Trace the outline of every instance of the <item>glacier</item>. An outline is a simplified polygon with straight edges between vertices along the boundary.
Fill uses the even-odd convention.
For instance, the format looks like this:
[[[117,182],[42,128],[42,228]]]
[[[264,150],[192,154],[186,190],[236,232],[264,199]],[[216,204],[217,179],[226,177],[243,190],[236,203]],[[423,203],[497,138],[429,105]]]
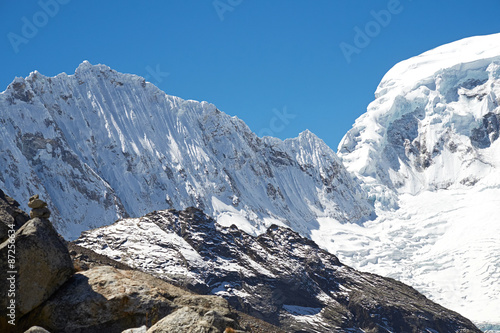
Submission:
[[[338,153],[347,169],[363,181],[363,186],[375,203],[378,218],[363,225],[328,225],[321,236],[335,241],[325,245],[343,261],[357,268],[395,278],[411,285],[435,301],[480,323],[487,322],[500,329],[500,142],[500,34],[463,39],[437,48],[397,64],[384,76],[375,93],[375,99],[339,144]],[[321,233],[321,228],[313,232]]]

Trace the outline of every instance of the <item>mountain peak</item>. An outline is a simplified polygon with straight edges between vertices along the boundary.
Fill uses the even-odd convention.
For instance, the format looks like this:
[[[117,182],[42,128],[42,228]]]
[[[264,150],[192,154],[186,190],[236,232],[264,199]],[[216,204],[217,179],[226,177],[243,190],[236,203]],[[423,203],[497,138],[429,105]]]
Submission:
[[[75,73],[80,72],[87,71],[100,66],[106,66],[104,65],[95,65],[95,66],[91,64],[88,60],[85,60],[76,68]]]
[[[219,111],[214,105],[170,96],[138,76],[119,73],[104,65],[93,65],[84,60],[77,68],[74,75],[60,75],[42,80],[32,79],[19,82],[9,97],[0,100],[9,111],[0,115],[3,133],[17,139],[3,145],[0,157],[11,161],[15,158],[16,164],[0,164],[0,185],[19,198],[30,197],[29,189],[36,188],[46,198],[60,232],[71,239],[90,227],[106,224],[118,217],[137,216],[159,209],[197,207],[211,214],[223,223],[239,222],[238,226],[255,234],[262,233],[273,223],[288,225],[308,236],[310,224],[319,217],[330,217],[342,222],[362,220],[374,211],[359,185],[345,170],[332,150],[308,130],[293,140],[260,139],[239,119]],[[69,202],[81,202],[87,207],[84,211]],[[22,133],[9,123],[22,128]]]
[[[488,300],[499,300],[499,268],[489,272],[480,267],[493,267],[499,260],[499,241],[490,237],[500,233],[497,215],[492,211],[498,204],[500,192],[500,33],[489,36],[473,37],[442,46],[397,64],[384,77],[379,87],[377,97],[368,107],[367,112],[358,118],[339,145],[338,154],[346,168],[362,180],[362,185],[374,201],[378,218],[363,230],[351,230],[357,235],[342,243],[337,239],[336,249],[340,254],[345,247],[360,243],[359,251],[369,248],[370,255],[355,259],[365,268],[369,267],[379,274],[387,274],[417,287],[434,299],[476,320],[497,319],[498,303],[487,305]],[[381,237],[391,241],[384,244],[372,241],[374,233],[391,229]],[[353,260],[357,251],[350,248],[345,255]],[[495,308],[488,314],[484,309]],[[392,244],[408,244],[401,247]]]
[[[299,139],[303,139],[313,141],[319,140],[323,141],[320,138],[308,129],[307,129],[300,133],[299,133],[298,137]]]

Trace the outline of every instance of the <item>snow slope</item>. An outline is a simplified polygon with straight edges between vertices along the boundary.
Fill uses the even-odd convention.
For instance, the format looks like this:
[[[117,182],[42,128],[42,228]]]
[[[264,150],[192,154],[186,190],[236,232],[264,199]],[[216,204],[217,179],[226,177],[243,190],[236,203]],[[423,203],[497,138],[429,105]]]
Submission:
[[[478,322],[496,322],[500,326],[500,142],[500,34],[465,39],[440,47],[395,65],[384,77],[376,92],[376,98],[368,107],[367,113],[358,119],[339,145],[338,152],[347,169],[362,180],[377,208],[377,219],[360,226],[325,223],[315,232],[324,239],[323,245],[345,262],[358,268],[393,277],[413,286],[434,300]]]
[[[198,207],[223,222],[232,223],[236,218],[242,229],[252,233],[264,232],[271,223],[288,225],[305,235],[317,226],[317,217],[330,217],[339,221],[363,220],[374,212],[359,184],[344,168],[337,156],[324,142],[307,130],[296,138],[283,141],[271,137],[259,138],[240,120],[223,113],[212,104],[187,100],[167,95],[141,77],[119,73],[106,66],[83,62],[72,75],[63,74],[50,78],[33,71],[27,78],[17,78],[0,96],[0,187],[25,206],[29,196],[38,192],[48,202],[58,229],[67,238],[77,238],[82,231],[108,224],[121,217],[142,215],[157,209]]]

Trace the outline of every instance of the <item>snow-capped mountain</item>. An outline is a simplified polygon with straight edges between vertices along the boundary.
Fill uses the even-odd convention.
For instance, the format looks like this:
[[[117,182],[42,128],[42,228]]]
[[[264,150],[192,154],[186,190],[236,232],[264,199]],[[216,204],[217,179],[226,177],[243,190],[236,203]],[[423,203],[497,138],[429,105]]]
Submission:
[[[27,78],[16,78],[0,96],[0,187],[26,206],[27,198],[36,192],[48,202],[59,230],[67,238],[75,238],[84,230],[108,224],[123,216],[140,216],[156,209],[199,207],[225,224],[237,223],[242,229],[252,233],[262,233],[272,224],[287,225],[306,236],[322,216],[341,221],[361,221],[373,214],[373,207],[358,182],[345,169],[336,155],[324,142],[307,130],[296,138],[283,141],[269,137],[259,138],[240,120],[223,113],[212,104],[182,99],[168,95],[138,76],[119,73],[106,66],[83,62],[72,75],[61,74],[50,78],[33,71]]]
[[[338,148],[338,152],[348,169],[363,179],[365,186],[379,205],[385,208],[394,208],[397,204],[394,199],[398,193],[416,194],[426,190],[469,188],[475,185],[491,187],[500,184],[500,175],[496,172],[500,159],[494,144],[500,133],[500,34],[470,38],[442,46],[395,65],[383,78],[375,93],[376,98],[368,107],[368,111],[358,119],[353,127],[344,137]]]
[[[51,79],[35,72],[25,79],[17,78],[0,96],[0,188],[23,204],[35,192],[48,201],[59,229],[65,236],[73,238],[89,228],[108,224],[120,217],[143,215],[153,210],[193,206],[202,209],[225,227],[234,224],[253,235],[262,234],[272,224],[285,225],[313,240],[351,266],[395,278],[413,286],[433,300],[478,322],[500,323],[500,139],[500,34],[470,38],[440,47],[398,64],[386,74],[376,91],[376,98],[340,143],[337,155],[308,130],[294,139],[257,138],[240,119],[226,115],[209,103],[189,101],[167,95],[138,76],[119,73],[105,66],[82,63],[73,75],[61,74]]]
[[[119,220],[112,225],[85,232],[74,243],[139,269],[205,294],[209,293],[225,297],[233,307],[274,324],[288,332],[454,332],[480,332],[469,320],[427,299],[412,288],[397,281],[368,273],[362,273],[342,264],[333,254],[321,249],[312,241],[287,228],[272,225],[264,234],[257,237],[244,233],[234,225],[225,228],[196,208],[189,208],[183,211],[169,210],[154,212],[140,218]]]
[[[358,268],[392,277],[414,286],[432,299],[478,322],[496,322],[500,330],[500,139],[500,34],[464,39],[435,49],[395,65],[384,77],[376,91],[375,99],[338,146],[338,153],[347,169],[360,178],[376,205],[378,218],[361,227],[354,225],[332,225],[327,237],[336,240],[328,248],[346,263]]]

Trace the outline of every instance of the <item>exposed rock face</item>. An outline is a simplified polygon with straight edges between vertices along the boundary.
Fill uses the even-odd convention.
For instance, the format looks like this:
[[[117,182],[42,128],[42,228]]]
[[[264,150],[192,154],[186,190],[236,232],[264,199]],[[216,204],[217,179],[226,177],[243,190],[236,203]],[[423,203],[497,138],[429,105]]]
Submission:
[[[88,249],[77,245],[72,243],[67,243],[68,249],[74,265],[77,271],[87,270],[94,267],[101,266],[111,266],[118,269],[125,270],[129,270],[133,269],[129,266],[103,255],[95,253],[94,251]]]
[[[230,316],[229,305],[224,299],[213,296],[197,296],[145,273],[129,270],[121,270],[107,266],[98,266],[86,271],[77,273],[43,305],[32,312],[24,319],[28,323],[35,323],[47,328],[51,333],[64,332],[121,332],[126,329],[143,325],[150,326],[167,316],[170,321],[183,321],[180,315],[196,313],[207,321],[213,317],[212,325],[225,325],[236,327],[238,326]],[[215,315],[209,312],[215,310]]]
[[[480,332],[477,328],[467,319],[432,302],[412,288],[394,280],[371,274],[359,272],[340,263],[335,256],[321,249],[313,242],[286,228],[273,226],[265,234],[255,237],[247,234],[235,227],[223,227],[197,209],[191,208],[182,211],[171,210],[151,213],[142,218],[121,220],[110,226],[86,232],[76,243],[145,271],[154,273],[199,292],[210,293],[225,297],[233,307],[277,325],[289,332],[299,331],[316,332],[384,332],[388,330],[396,332],[422,332],[426,330],[444,332]]]
[[[15,270],[8,263],[9,244],[13,244],[6,241],[0,245],[0,278],[2,282],[0,285],[0,295],[7,295],[8,284],[3,282],[7,280],[7,275],[14,275],[16,282],[16,317],[19,318],[26,314],[46,300],[62,285],[67,281],[74,271],[72,262],[66,247],[50,222],[46,219],[34,218],[25,223],[15,234]],[[6,331],[7,324],[5,316],[0,316],[0,331]],[[6,309],[8,298],[3,296],[0,300],[0,308]],[[11,274],[7,271],[15,271]]]
[[[12,225],[14,230],[18,230],[25,222],[29,220],[29,216],[23,211],[19,207],[19,203],[7,195],[0,189],[0,243],[4,242],[8,236],[9,225]]]

